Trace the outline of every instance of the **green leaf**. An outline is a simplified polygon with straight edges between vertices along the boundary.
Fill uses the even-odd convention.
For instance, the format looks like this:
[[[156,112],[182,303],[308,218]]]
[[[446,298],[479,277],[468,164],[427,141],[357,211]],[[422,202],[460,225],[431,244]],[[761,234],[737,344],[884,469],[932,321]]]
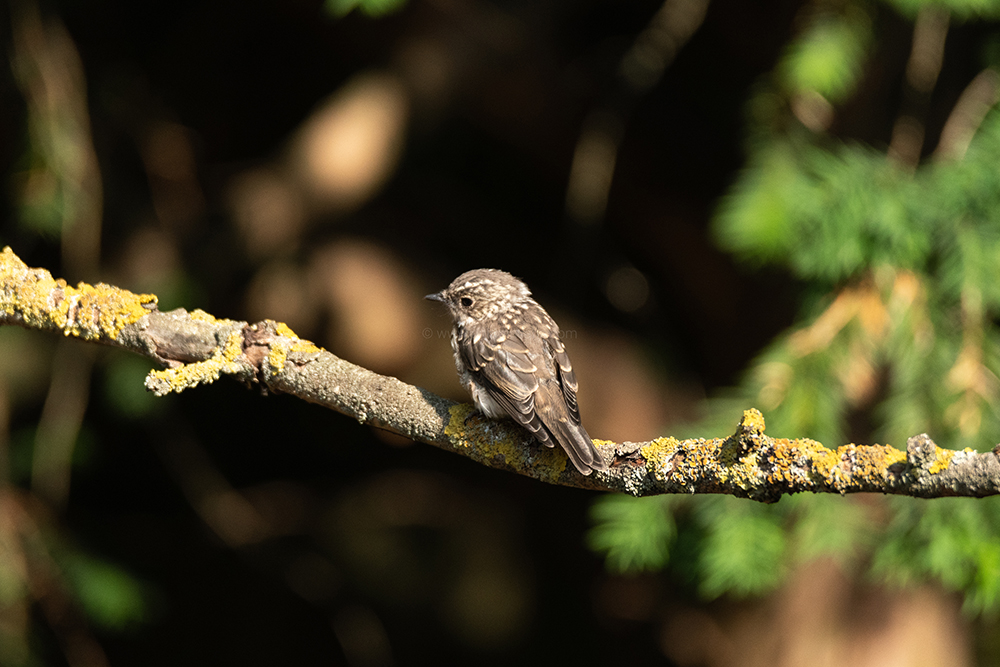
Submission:
[[[401,9],[407,0],[326,0],[324,7],[325,11],[337,18],[344,17],[356,8],[368,15],[374,17],[380,17]]]
[[[959,19],[988,18],[995,18],[1000,16],[1000,2],[996,0],[886,0],[889,4],[905,15],[913,19],[921,9],[930,8],[939,8],[947,11]]]
[[[935,577],[948,588],[966,592],[965,605],[968,610],[978,612],[996,608],[1000,602],[1000,541],[996,538],[1000,532],[1000,498],[992,497],[984,499],[940,499],[919,504],[910,499],[894,499],[891,505],[895,511],[882,544],[875,552],[872,568],[873,575],[892,583],[906,585]]]
[[[796,93],[812,91],[818,93],[831,102],[840,101],[853,91],[861,74],[862,66],[871,38],[871,31],[867,15],[861,12],[852,12],[844,15],[823,15],[802,35],[793,42],[779,66],[780,75],[785,87]]]
[[[704,532],[699,565],[701,576],[699,591],[704,597],[711,599],[727,594],[743,597],[769,592],[780,584],[787,570],[786,556],[787,542],[780,515],[776,511],[765,506],[750,504],[744,500],[726,497],[709,499],[696,504],[699,523]]]
[[[60,560],[77,599],[88,618],[95,623],[104,627],[119,630],[143,621],[148,615],[147,595],[142,584],[126,571],[109,563],[90,556],[78,553],[64,554]]]
[[[794,519],[789,534],[795,549],[796,562],[806,562],[819,558],[831,558],[845,569],[852,565],[869,545],[870,538],[875,528],[870,517],[870,508],[858,498],[845,498],[836,496],[803,494],[781,501],[786,504],[785,511],[790,509]]]
[[[799,167],[789,145],[777,144],[757,152],[752,158],[750,165],[743,171],[728,195],[723,198],[713,222],[713,232],[720,246],[744,259],[762,263],[783,261],[790,251],[793,201],[799,176]]]
[[[676,530],[674,521],[670,512],[671,498],[664,496],[637,498],[621,495],[608,495],[597,500],[590,509],[591,520],[596,525],[588,532],[587,543],[592,550],[603,553],[609,570],[620,573],[662,569],[666,565]]]

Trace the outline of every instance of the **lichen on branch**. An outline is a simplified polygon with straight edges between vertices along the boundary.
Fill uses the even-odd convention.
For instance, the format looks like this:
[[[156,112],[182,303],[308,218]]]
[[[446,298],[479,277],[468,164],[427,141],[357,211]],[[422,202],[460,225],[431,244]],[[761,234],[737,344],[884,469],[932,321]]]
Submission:
[[[70,286],[43,269],[30,268],[7,247],[0,252],[0,323],[63,334],[141,354],[166,368],[149,373],[145,386],[157,395],[179,392],[230,374],[242,382],[323,405],[364,423],[471,458],[480,463],[555,484],[638,495],[720,493],[772,503],[785,494],[878,492],[927,498],[949,496],[984,496],[1000,494],[1000,447],[986,453],[940,449],[925,433],[908,439],[906,451],[887,445],[846,444],[832,450],[813,440],[773,438],[765,434],[764,416],[754,408],[745,411],[735,433],[727,438],[678,440],[667,436],[642,443],[594,441],[611,469],[583,477],[569,464],[561,450],[540,447],[527,433],[510,422],[486,419],[470,405],[456,403],[423,389],[354,365],[298,336],[286,325],[269,320],[253,323],[217,318],[200,310],[159,312],[156,297],[102,284]]]
[[[0,253],[0,315],[6,323],[18,324],[27,328],[49,331],[60,331],[66,336],[73,336],[89,341],[116,340],[123,327],[134,323],[156,308],[157,297],[149,294],[137,294],[102,283],[91,285],[81,282],[75,287],[69,286],[64,279],[54,279],[47,270],[30,268],[14,254],[10,247],[5,247]]]

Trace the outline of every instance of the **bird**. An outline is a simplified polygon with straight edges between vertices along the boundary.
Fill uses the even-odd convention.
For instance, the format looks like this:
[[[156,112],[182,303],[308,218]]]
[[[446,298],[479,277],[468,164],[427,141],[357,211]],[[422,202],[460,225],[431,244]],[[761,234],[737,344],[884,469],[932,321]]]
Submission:
[[[555,321],[532,297],[527,285],[509,273],[495,269],[476,269],[461,274],[446,288],[424,298],[444,303],[452,317],[451,344],[459,380],[481,413],[492,419],[510,418],[528,431],[543,445],[551,448],[558,442],[580,474],[589,475],[594,471],[607,471],[608,467],[582,424],[577,401],[578,382]]]

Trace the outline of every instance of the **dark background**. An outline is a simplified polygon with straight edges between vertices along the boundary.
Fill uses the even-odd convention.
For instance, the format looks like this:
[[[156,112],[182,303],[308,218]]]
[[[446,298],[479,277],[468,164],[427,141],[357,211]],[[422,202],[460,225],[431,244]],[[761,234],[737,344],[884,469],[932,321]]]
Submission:
[[[577,1],[468,2],[414,0],[389,17],[329,16],[318,1],[104,2],[43,3],[41,16],[64,23],[82,59],[93,144],[104,186],[100,275],[76,275],[61,262],[59,239],[18,222],[17,175],[24,167],[30,109],[10,71],[3,72],[0,159],[10,181],[0,236],[31,266],[44,266],[58,276],[158,292],[163,309],[181,306],[239,319],[280,316],[259,311],[247,287],[273,262],[307,268],[318,248],[372,248],[411,290],[403,298],[414,301],[472,267],[500,267],[526,279],[539,299],[581,338],[567,341],[577,366],[595,368],[602,356],[632,360],[639,372],[594,374],[580,395],[594,437],[648,439],[697,414],[697,400],[735,382],[754,353],[792,321],[797,287],[785,276],[737,266],[714,246],[707,227],[714,209],[743,163],[746,101],[792,36],[801,2],[712,2],[699,30],[649,91],[630,91],[616,74],[621,58],[661,5],[655,2]],[[103,352],[97,360],[68,503],[51,521],[69,545],[131,573],[144,587],[145,611],[123,628],[93,630],[112,665],[665,664],[662,619],[693,595],[664,577],[611,577],[584,544],[591,493],[537,484],[421,445],[410,445],[289,397],[263,396],[226,381],[122,412],[113,381],[123,360]],[[414,43],[437,45],[452,72],[432,97],[413,95],[403,151],[386,182],[357,205],[336,210],[312,207],[288,243],[250,250],[232,216],[232,184],[248,171],[281,161],[291,138],[318,105],[364,70],[407,72]],[[575,144],[591,111],[612,108],[623,125],[607,212],[595,226],[575,223],[565,212],[566,187]],[[164,185],[151,164],[149,138],[157,127],[178,128],[192,159],[186,183],[199,194],[169,220],[163,214]],[[445,338],[434,335],[404,357],[375,368],[459,399]],[[847,131],[884,146],[893,119],[876,71]],[[335,332],[349,311],[306,306],[296,332],[353,361],[351,336]],[[44,383],[13,402],[11,456],[25,460],[44,396]],[[650,294],[634,312],[618,310],[604,294],[609,275],[625,265],[646,279]],[[883,71],[906,60],[910,27],[884,9]],[[39,652],[49,664],[62,664],[61,635],[40,618]],[[638,402],[643,415],[624,416],[594,397],[614,376],[618,400]],[[448,327],[436,304],[419,302],[412,331]],[[138,247],[173,277],[158,284],[128,262]],[[33,342],[49,354],[56,341]]]

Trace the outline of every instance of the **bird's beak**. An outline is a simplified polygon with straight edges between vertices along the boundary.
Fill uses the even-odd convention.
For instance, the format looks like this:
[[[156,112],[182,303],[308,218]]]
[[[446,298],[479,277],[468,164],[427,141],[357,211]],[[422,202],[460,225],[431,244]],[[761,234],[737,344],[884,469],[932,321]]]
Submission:
[[[432,300],[441,302],[445,302],[445,299],[441,292],[426,295],[424,298],[428,300]]]

